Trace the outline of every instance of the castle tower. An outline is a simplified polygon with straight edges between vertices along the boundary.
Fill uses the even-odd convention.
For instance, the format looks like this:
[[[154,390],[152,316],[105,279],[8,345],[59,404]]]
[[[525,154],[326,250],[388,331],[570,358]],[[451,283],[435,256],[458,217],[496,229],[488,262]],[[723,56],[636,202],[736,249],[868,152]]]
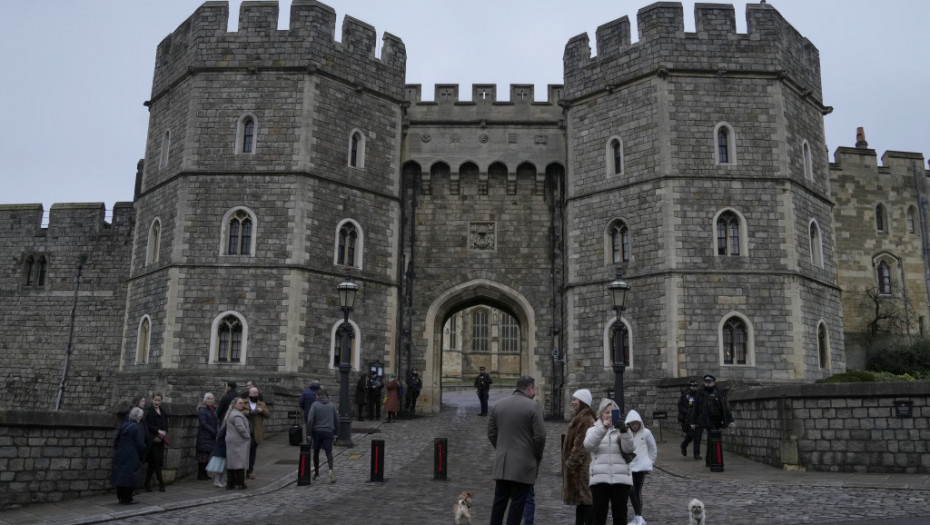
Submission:
[[[568,347],[575,352],[567,384],[589,384],[593,376],[609,382],[614,316],[604,287],[614,278],[614,266],[623,266],[625,280],[632,285],[621,325],[629,356],[628,381],[646,380],[692,377],[708,373],[730,380],[773,383],[817,379],[844,370],[842,316],[836,269],[823,116],[831,110],[822,103],[818,50],[767,4],[747,6],[748,34],[736,34],[733,6],[700,3],[695,7],[696,33],[684,32],[682,5],[663,2],[640,9],[637,15],[639,42],[631,44],[629,19],[624,17],[597,28],[597,55],[592,57],[587,34],[570,39],[564,51],[566,116],[569,137],[566,206],[566,252],[579,255],[567,258]]]
[[[305,386],[311,373],[316,378],[336,377],[338,354],[335,331],[342,319],[335,288],[348,270],[362,289],[352,321],[355,334],[351,359],[355,371],[367,370],[367,360],[384,360],[393,346],[398,274],[396,233],[399,226],[400,116],[406,55],[402,41],[385,33],[380,57],[376,57],[375,28],[346,15],[340,42],[334,41],[336,12],[317,1],[294,0],[288,29],[278,30],[278,4],[269,1],[242,2],[237,33],[227,31],[228,3],[206,2],[157,47],[144,171],[137,182],[135,239],[132,254],[117,396],[129,394],[141,384],[165,392],[167,399],[193,401],[204,385],[221,385],[224,379],[252,380],[268,389],[277,384],[291,391]]]

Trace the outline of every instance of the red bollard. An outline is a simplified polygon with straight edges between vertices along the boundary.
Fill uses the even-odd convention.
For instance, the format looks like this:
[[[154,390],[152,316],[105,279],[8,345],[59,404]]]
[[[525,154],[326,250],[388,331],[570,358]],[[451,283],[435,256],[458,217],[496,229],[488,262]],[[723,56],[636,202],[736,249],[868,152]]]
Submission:
[[[447,438],[434,438],[434,465],[433,480],[447,480],[448,453],[447,442]]]
[[[708,436],[708,457],[710,469],[713,472],[722,472],[724,469],[724,465],[722,449],[722,434],[720,430],[709,429]]]
[[[311,484],[312,462],[312,444],[301,444],[300,449],[299,464],[297,486],[306,486]]]

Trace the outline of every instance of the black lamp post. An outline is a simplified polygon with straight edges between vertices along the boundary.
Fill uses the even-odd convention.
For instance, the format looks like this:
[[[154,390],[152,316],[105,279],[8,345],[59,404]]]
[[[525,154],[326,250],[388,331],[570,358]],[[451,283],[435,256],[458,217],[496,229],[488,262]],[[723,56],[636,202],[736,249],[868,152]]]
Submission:
[[[614,397],[620,410],[621,415],[625,414],[623,376],[626,366],[623,354],[622,327],[621,314],[625,308],[624,304],[627,293],[632,287],[622,279],[622,269],[618,267],[614,281],[609,284],[607,288],[612,300],[613,308],[616,314],[616,323],[614,327],[613,348],[612,356],[613,360],[613,370],[615,375],[614,388]]]
[[[337,446],[352,447],[352,421],[350,413],[349,384],[349,375],[351,368],[349,355],[351,351],[350,340],[355,334],[348,320],[350,312],[353,308],[359,286],[351,281],[347,272],[345,280],[337,286],[341,308],[344,315],[344,320],[337,332],[341,338],[341,347],[339,368],[340,374],[340,391],[339,424],[337,440]]]

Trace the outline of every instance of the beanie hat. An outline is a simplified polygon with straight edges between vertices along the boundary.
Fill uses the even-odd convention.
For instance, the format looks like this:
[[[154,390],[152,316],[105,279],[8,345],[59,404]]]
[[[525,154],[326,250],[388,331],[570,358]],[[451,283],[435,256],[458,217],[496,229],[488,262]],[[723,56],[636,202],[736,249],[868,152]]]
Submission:
[[[593,399],[590,390],[586,389],[580,389],[575,391],[572,397],[577,399],[585,404],[590,407],[592,405]]]

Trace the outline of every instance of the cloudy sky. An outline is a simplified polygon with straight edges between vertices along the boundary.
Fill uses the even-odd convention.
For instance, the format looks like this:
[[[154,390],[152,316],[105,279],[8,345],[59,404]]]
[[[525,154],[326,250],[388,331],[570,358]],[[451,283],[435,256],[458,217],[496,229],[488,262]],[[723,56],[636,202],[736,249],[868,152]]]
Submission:
[[[148,114],[142,103],[149,98],[156,45],[200,6],[201,0],[19,0],[0,3],[0,61],[4,73],[0,87],[3,121],[0,125],[0,158],[3,162],[0,203],[42,203],[47,211],[54,202],[104,202],[109,211],[115,202],[132,200],[136,163],[144,154]],[[407,51],[407,82],[422,84],[425,98],[431,98],[435,83],[496,83],[505,94],[510,83],[534,83],[538,97],[545,96],[547,84],[561,84],[563,46],[571,37],[587,32],[593,41],[596,27],[627,14],[635,27],[636,11],[652,1],[458,0],[330,0],[325,3],[337,10],[337,36],[345,13],[375,26],[380,39],[385,31],[404,39]],[[864,126],[869,144],[881,154],[887,150],[920,152],[930,156],[930,44],[926,36],[930,5],[926,0],[769,0],[783,16],[819,49],[822,65],[824,103],[836,109],[825,118],[828,150],[854,145],[856,127]],[[746,32],[745,2],[735,2],[738,32]],[[693,0],[683,3],[686,31],[694,31]],[[281,0],[280,28],[287,28],[290,0]],[[231,29],[235,31],[240,1],[230,1]]]

